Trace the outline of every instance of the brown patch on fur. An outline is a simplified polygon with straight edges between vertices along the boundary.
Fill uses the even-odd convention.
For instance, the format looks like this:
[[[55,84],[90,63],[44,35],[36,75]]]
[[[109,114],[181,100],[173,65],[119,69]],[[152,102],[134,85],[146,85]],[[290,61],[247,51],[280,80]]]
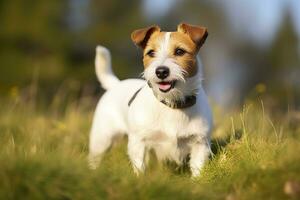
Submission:
[[[170,39],[168,45],[168,49],[167,56],[172,59],[183,69],[187,72],[186,76],[189,77],[196,75],[198,70],[196,62],[196,57],[198,52],[200,48],[203,44],[208,36],[207,29],[203,27],[186,24],[181,24],[177,26],[177,32],[171,32]],[[143,58],[144,68],[146,69],[152,62],[156,57],[158,51],[165,39],[166,32],[160,32],[160,28],[157,26],[153,26],[146,28],[137,30],[132,33],[132,39],[134,43],[138,45],[144,49]],[[182,49],[186,52],[181,56],[175,55],[175,50],[178,48]],[[154,50],[153,56],[149,55],[148,54],[150,50]]]
[[[208,36],[207,28],[199,26],[196,26],[188,24],[182,23],[183,24],[179,24],[177,28],[177,31],[189,35],[189,36],[198,47],[199,48],[203,45],[205,41]]]
[[[188,77],[192,77],[193,76],[197,73],[196,56],[198,52],[197,49],[198,49],[196,44],[192,41],[190,37],[186,34],[178,32],[172,32],[170,36],[170,38],[168,46],[168,57],[174,59],[174,61],[186,71]],[[151,57],[147,54],[150,50],[154,50],[155,53],[157,53],[160,47],[164,41],[166,32],[154,32],[149,39],[147,44],[144,50],[144,55],[143,60],[144,64],[144,68],[147,68],[156,57]],[[180,56],[176,56],[174,53],[177,48],[180,48],[186,51],[185,55]]]
[[[160,31],[160,27],[156,26],[157,25],[152,25],[152,26],[136,30],[132,32],[131,37],[132,41],[137,45],[142,48],[145,48],[146,44],[150,37],[154,32],[158,32]]]
[[[143,58],[144,68],[146,69],[155,58],[155,56],[153,57],[148,56],[147,54],[150,50],[154,50],[154,54],[156,54],[160,47],[163,42],[164,42],[165,32],[156,32],[152,34],[147,43],[143,53],[144,54]]]
[[[178,32],[174,32],[172,33],[171,34],[168,49],[169,56],[175,60],[177,64],[183,68],[187,73],[187,76],[190,77],[195,76],[198,70],[196,63],[196,57],[198,52],[197,49],[198,49],[196,44],[190,39],[190,37],[185,34]],[[179,56],[174,55],[175,51],[178,47],[186,51],[185,55]]]

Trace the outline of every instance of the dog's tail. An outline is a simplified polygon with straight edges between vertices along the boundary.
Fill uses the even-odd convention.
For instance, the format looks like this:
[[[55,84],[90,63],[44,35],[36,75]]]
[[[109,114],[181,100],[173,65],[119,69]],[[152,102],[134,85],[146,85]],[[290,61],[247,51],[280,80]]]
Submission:
[[[114,74],[112,70],[111,63],[111,55],[108,49],[102,46],[98,45],[96,48],[95,68],[97,77],[101,84],[103,88],[107,90],[115,85],[121,81],[114,75]]]

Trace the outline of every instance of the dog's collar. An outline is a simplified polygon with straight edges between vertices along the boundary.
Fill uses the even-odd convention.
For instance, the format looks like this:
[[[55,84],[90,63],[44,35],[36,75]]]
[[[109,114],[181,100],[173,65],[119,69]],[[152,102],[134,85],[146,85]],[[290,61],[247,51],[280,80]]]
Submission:
[[[160,102],[171,108],[176,109],[182,109],[190,107],[196,104],[196,101],[197,99],[195,95],[191,95],[189,96],[185,96],[184,100],[183,101],[179,100],[176,101],[172,103],[169,103],[164,100],[161,100]]]
[[[196,97],[195,95],[191,95],[189,96],[185,96],[184,100],[183,101],[181,100],[176,100],[175,102],[171,103],[166,102],[165,100],[161,100],[160,102],[171,108],[176,109],[182,109],[187,108],[193,106],[196,102]],[[151,88],[152,88],[152,86],[150,82],[151,81],[147,81],[148,86]]]

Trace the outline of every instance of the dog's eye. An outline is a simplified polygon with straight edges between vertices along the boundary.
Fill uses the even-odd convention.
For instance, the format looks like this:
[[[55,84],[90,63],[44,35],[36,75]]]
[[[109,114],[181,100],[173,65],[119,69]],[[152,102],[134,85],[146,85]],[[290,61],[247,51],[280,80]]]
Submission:
[[[176,48],[174,54],[177,56],[181,56],[185,54],[187,52],[185,50],[180,48]]]
[[[148,51],[146,55],[151,56],[149,57],[154,57],[155,55],[155,51],[151,49],[151,50]]]

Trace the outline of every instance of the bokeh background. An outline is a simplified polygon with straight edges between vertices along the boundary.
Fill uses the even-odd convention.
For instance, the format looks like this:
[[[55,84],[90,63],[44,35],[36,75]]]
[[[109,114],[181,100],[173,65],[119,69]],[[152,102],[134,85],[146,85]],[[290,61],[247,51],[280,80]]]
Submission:
[[[0,92],[2,97],[29,96],[37,96],[37,101],[46,104],[59,94],[61,98],[70,98],[101,94],[101,90],[95,76],[94,69],[94,51],[97,44],[104,45],[111,50],[113,58],[113,67],[116,74],[121,78],[138,77],[142,70],[141,52],[134,46],[130,39],[132,30],[154,24],[160,25],[163,30],[176,30],[177,23],[184,22],[205,26],[210,30],[208,40],[200,51],[205,73],[204,85],[213,103],[218,107],[225,110],[241,106],[246,99],[262,99],[268,107],[285,111],[289,109],[299,109],[300,101],[300,0],[252,0],[246,1],[224,0],[122,0],[2,0],[0,6]]]

